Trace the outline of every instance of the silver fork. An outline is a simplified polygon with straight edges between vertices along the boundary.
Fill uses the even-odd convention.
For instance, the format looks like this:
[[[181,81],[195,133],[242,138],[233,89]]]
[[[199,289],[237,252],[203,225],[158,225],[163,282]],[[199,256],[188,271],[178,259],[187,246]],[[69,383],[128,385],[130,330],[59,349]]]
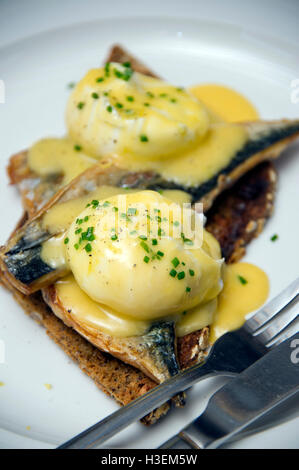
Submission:
[[[104,442],[129,425],[144,416],[176,394],[188,388],[194,384],[207,377],[222,375],[233,376],[241,372],[255,362],[271,348],[279,344],[298,330],[298,313],[294,306],[297,302],[299,291],[299,277],[276,297],[244,323],[240,329],[225,334],[216,341],[204,363],[199,364],[183,371],[175,376],[159,385],[146,394],[138,398],[60,446],[59,448],[92,448],[101,446]]]

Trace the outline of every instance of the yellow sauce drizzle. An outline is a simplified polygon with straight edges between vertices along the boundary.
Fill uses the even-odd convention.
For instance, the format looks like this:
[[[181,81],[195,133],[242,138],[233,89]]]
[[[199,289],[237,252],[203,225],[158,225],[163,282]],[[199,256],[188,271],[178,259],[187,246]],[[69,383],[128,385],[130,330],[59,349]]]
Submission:
[[[220,336],[227,332],[241,327],[245,320],[247,315],[262,306],[268,297],[269,289],[269,281],[267,276],[263,270],[252,264],[242,262],[224,266],[223,274],[224,278],[224,287],[219,297],[217,312],[211,326],[211,330],[210,339],[211,343],[215,342]],[[247,282],[243,283],[239,276],[244,280]]]
[[[214,84],[204,84],[191,87],[189,91],[206,105],[210,111],[220,118],[227,122],[235,122],[250,121],[259,119],[259,115],[258,112],[252,103],[244,96],[231,88],[225,86]]]

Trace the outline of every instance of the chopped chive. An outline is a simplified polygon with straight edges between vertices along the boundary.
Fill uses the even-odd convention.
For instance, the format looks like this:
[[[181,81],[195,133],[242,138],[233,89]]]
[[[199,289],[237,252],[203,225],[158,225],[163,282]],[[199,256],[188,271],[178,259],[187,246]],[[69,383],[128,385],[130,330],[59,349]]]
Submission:
[[[82,228],[77,228],[79,229],[75,230],[75,234],[80,234],[82,232]]]
[[[116,212],[118,212],[118,207],[115,207],[114,205],[113,210]]]
[[[238,274],[238,278],[242,285],[243,284],[244,285],[248,283],[248,282],[243,276],[239,275]]]
[[[76,83],[75,82],[72,82],[68,83],[67,87],[70,89],[73,89],[75,87]]]
[[[119,109],[123,108],[123,104],[119,103],[118,101],[115,106]]]
[[[106,110],[111,113],[113,109],[111,105],[110,105],[106,107]]]
[[[144,256],[143,260],[146,264],[147,263],[151,260],[150,259],[148,256]]]
[[[127,101],[132,102],[134,101],[134,97],[132,96],[127,96],[126,99]]]
[[[152,239],[152,245],[154,245],[154,246],[158,244],[158,243],[157,239]]]
[[[103,94],[106,98],[109,94],[109,92],[104,92]]]
[[[110,70],[110,64],[108,61],[105,65],[105,75],[108,76],[109,76]]]
[[[191,288],[190,287],[186,287],[186,292],[190,292],[191,290]]]
[[[135,208],[128,208],[128,215],[136,215],[137,213],[137,209]]]
[[[75,245],[74,243],[74,247],[77,251],[79,249],[79,245],[77,242]]]
[[[160,224],[162,220],[160,216],[155,216],[155,220],[159,222]]]
[[[177,273],[178,272],[174,269],[171,269],[170,273],[169,271],[170,276],[175,277]]]
[[[122,65],[127,68],[131,68],[131,63],[128,61],[124,62],[123,61]]]
[[[143,235],[140,235],[139,238],[140,239],[145,241],[146,239],[147,241],[147,237]]]
[[[178,258],[176,257],[174,258],[173,258],[171,262],[175,268],[180,264],[180,262]]]
[[[111,235],[111,240],[113,241],[117,240],[118,237],[115,233],[112,237]]]
[[[91,94],[92,98],[96,99],[100,98],[99,97],[98,93],[94,92]]]
[[[121,217],[124,219],[126,219],[126,221],[131,222],[131,220],[126,213],[121,213]]]
[[[273,242],[276,241],[278,239],[278,235],[276,234],[275,234],[269,239]]]
[[[184,243],[186,243],[188,245],[193,245],[193,241],[185,237],[184,233],[181,233],[181,237]]]
[[[98,206],[99,205],[99,201],[97,200],[92,200],[91,203],[94,207],[94,208]]]
[[[89,243],[84,247],[86,251],[86,252],[90,252],[92,249],[92,247],[90,243]]]
[[[74,144],[74,150],[77,151],[81,151],[82,149],[82,147],[81,146],[76,144],[75,146]]]
[[[125,81],[129,81],[133,73],[133,70],[129,67],[128,66],[124,72],[122,72],[116,69],[114,69],[114,73],[116,77]]]
[[[85,105],[85,103],[84,102],[80,102],[77,104],[77,108],[81,110],[81,108],[82,110]]]
[[[143,142],[148,142],[148,140],[149,140],[147,136],[143,134],[141,134],[140,137],[140,141]]]
[[[168,96],[167,93],[160,93],[159,96],[164,98]]]
[[[140,243],[140,245],[148,254],[150,250],[147,244],[143,241]]]
[[[177,276],[179,280],[186,278],[185,277],[185,272],[183,271],[181,272],[179,272]]]
[[[151,105],[147,102],[145,102],[144,105],[145,107],[149,107]]]
[[[89,216],[85,216],[84,218],[84,222],[88,221],[89,220]]]
[[[64,244],[68,244],[69,243],[69,239],[67,236],[64,240]]]
[[[99,83],[104,81],[104,77],[99,77],[96,79],[96,83],[97,81]]]
[[[191,275],[193,277],[195,273],[194,270],[190,269],[189,270],[190,277]]]
[[[171,103],[175,103],[178,101],[174,98],[171,98],[170,101]]]
[[[148,97],[153,98],[154,98],[154,94],[152,92],[148,91],[147,90],[146,94]]]
[[[164,255],[164,253],[160,251],[158,251],[157,254],[158,256],[163,257]]]

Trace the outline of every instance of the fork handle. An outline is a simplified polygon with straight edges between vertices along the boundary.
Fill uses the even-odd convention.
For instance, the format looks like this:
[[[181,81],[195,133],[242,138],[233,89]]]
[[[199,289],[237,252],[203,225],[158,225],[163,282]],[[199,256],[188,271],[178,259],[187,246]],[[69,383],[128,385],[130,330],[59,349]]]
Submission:
[[[151,390],[144,395],[134,400],[124,407],[118,410],[63,444],[58,447],[60,449],[82,449],[99,447],[116,434],[124,429],[131,424],[140,419],[157,407],[168,401],[171,397],[180,392],[185,390],[194,384],[205,378],[220,375],[233,375],[229,372],[223,371],[218,371],[211,367],[211,365],[208,360],[206,363],[188,369]]]

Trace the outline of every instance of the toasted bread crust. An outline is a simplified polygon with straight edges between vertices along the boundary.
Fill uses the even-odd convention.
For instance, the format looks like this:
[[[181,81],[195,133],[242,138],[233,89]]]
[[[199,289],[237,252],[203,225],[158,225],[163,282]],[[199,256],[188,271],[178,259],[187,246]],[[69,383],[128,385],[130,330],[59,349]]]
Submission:
[[[127,51],[121,46],[116,43],[110,50],[105,62],[114,62],[119,63],[130,62],[132,69],[139,73],[158,78],[158,75],[156,74],[140,61]]]
[[[227,263],[237,262],[245,255],[246,247],[252,239],[257,237],[262,231],[266,221],[272,214],[274,206],[274,201],[277,177],[276,171],[272,163],[266,161],[252,170],[237,182],[233,188],[225,192],[215,202],[212,208],[207,214],[207,218],[206,229],[213,234],[220,244],[223,255]]]

